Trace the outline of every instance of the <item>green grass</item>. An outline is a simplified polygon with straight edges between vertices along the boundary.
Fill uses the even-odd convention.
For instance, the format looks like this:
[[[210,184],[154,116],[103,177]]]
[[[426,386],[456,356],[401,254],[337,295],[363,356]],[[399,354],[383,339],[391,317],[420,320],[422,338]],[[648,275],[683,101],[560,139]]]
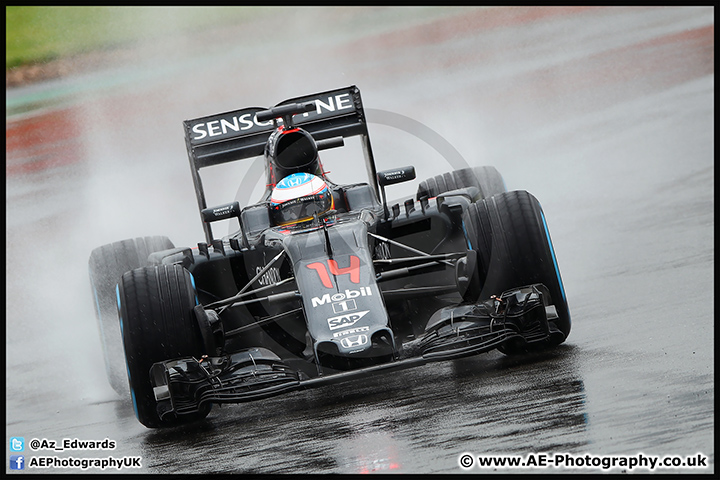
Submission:
[[[38,63],[86,52],[111,48],[170,35],[180,35],[222,24],[242,22],[264,9],[252,7],[13,7],[7,6],[6,11],[6,70],[19,65]]]

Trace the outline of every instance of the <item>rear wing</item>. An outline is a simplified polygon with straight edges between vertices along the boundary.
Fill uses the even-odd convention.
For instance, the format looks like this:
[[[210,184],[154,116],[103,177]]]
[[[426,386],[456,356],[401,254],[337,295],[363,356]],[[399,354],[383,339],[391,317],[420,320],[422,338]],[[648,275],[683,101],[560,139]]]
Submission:
[[[266,142],[276,126],[275,121],[258,121],[257,113],[268,108],[250,107],[224,113],[184,121],[185,138],[188,155],[199,208],[201,212],[207,205],[200,175],[201,168],[227,163],[263,155]],[[293,117],[293,124],[309,132],[316,141],[339,137],[360,136],[370,183],[379,195],[375,164],[359,89],[355,85],[343,88],[285,100],[275,106],[314,101],[316,106],[314,111],[298,114]],[[202,223],[209,244],[212,240],[212,233],[209,223]]]

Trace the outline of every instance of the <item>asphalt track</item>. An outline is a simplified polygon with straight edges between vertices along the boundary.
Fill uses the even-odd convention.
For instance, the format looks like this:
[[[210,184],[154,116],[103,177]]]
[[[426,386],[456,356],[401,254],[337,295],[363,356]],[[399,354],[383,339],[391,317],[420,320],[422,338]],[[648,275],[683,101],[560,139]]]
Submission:
[[[714,12],[712,8],[395,9],[313,9],[261,11],[254,22],[191,37],[172,37],[81,75],[6,91],[6,297],[6,435],[10,457],[10,437],[24,437],[26,462],[42,457],[74,458],[141,457],[141,468],[121,470],[130,473],[324,473],[603,472],[602,467],[526,467],[514,469],[461,468],[461,455],[487,456],[567,453],[579,457],[707,457],[707,468],[656,468],[655,473],[713,473],[714,465]],[[493,353],[236,406],[216,407],[203,424],[176,430],[151,431],[136,422],[128,399],[118,399],[105,380],[87,276],[87,259],[93,247],[134,236],[165,234],[177,245],[193,245],[203,239],[183,143],[182,120],[252,105],[270,106],[283,99],[354,84],[361,88],[379,169],[414,164],[420,180],[450,170],[455,153],[469,165],[495,165],[510,189],[526,189],[542,201],[574,320],[570,339],[554,352],[530,357],[508,357]],[[254,195],[241,188],[242,171],[216,175],[206,185],[210,204]],[[107,440],[116,442],[114,450],[30,450],[30,440]],[[364,172],[350,156],[325,160],[337,182]],[[101,469],[30,468],[38,473],[99,473]],[[399,185],[388,192],[393,199],[411,196],[415,186]],[[624,466],[609,472],[649,472],[648,468]],[[433,148],[424,127],[445,141]],[[396,121],[404,116],[421,126]]]

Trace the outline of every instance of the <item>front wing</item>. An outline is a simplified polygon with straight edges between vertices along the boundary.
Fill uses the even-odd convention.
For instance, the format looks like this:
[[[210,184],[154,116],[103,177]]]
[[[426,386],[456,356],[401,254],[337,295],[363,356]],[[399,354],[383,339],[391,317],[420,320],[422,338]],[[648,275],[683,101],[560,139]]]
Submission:
[[[393,360],[387,363],[346,371],[325,372],[319,368],[316,375],[290,361],[285,361],[266,348],[258,347],[219,357],[183,358],[154,364],[150,373],[160,418],[167,419],[196,412],[206,403],[238,403],[261,399],[291,391],[346,381],[380,372],[401,370],[434,361],[447,360],[486,352],[505,345],[541,345],[561,333],[548,321],[557,317],[554,306],[550,305],[547,288],[541,283],[511,290],[478,305],[461,305],[441,309],[431,318],[423,335],[400,346]]]

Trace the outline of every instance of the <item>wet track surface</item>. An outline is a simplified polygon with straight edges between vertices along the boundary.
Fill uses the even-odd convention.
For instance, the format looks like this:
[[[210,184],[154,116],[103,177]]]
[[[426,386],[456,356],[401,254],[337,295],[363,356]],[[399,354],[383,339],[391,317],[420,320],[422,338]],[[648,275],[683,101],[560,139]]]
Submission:
[[[378,472],[461,473],[459,455],[522,455],[537,452],[627,456],[708,456],[708,469],[664,469],[660,472],[714,473],[714,11],[710,8],[554,9],[310,9],[261,15],[253,23],[192,38],[172,38],[130,61],[80,76],[7,90],[6,152],[7,438],[115,440],[113,451],[24,451],[25,455],[88,458],[141,456],[142,467],[125,473],[349,473]],[[129,399],[118,399],[106,382],[87,276],[87,258],[94,247],[134,236],[168,235],[176,245],[189,246],[203,240],[183,139],[182,120],[253,105],[270,106],[284,99],[354,84],[361,88],[378,169],[414,164],[420,180],[453,169],[416,129],[386,121],[397,114],[413,118],[441,136],[470,165],[495,165],[511,189],[530,190],[543,205],[567,293],[574,326],[567,342],[550,353],[510,358],[496,352],[239,405],[216,407],[206,421],[194,426],[164,431],[147,430],[135,420]],[[205,185],[210,205],[253,196],[237,190],[244,171],[217,176]],[[334,181],[350,181],[364,167],[332,157],[325,161]],[[388,195],[402,200],[414,193],[416,183],[393,186]],[[522,469],[504,472],[598,472],[602,469]],[[35,473],[80,471],[52,467]]]

